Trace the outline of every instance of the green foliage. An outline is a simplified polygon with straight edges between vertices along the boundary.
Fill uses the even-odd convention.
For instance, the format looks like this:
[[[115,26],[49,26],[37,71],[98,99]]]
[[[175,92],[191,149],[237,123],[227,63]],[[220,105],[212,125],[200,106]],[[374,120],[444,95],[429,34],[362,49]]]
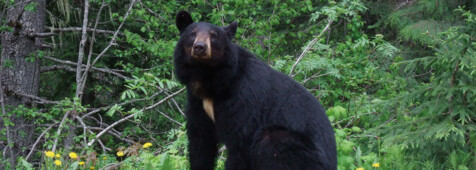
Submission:
[[[36,2],[29,2],[26,6],[25,4],[24,10],[27,11],[32,12],[36,12],[36,6],[39,4]]]
[[[115,31],[123,21],[123,26],[109,50],[94,65],[88,74],[83,97],[75,99],[76,85],[75,73],[81,34],[75,31],[64,31],[55,36],[42,39],[50,47],[25,56],[26,61],[42,60],[42,70],[39,96],[58,104],[46,104],[24,97],[34,102],[14,108],[7,107],[7,113],[1,115],[0,144],[6,140],[4,127],[13,125],[13,120],[19,116],[32,120],[36,126],[36,135],[45,132],[35,154],[27,161],[20,157],[16,169],[85,169],[94,168],[145,169],[188,169],[184,110],[186,99],[184,94],[180,94],[150,110],[142,110],[155,104],[183,86],[177,82],[173,68],[173,51],[179,35],[174,23],[176,11],[188,10],[194,19],[223,26],[238,20],[239,26],[234,42],[248,49],[277,70],[289,74],[294,66],[291,76],[305,87],[320,100],[335,129],[338,154],[338,169],[374,169],[373,164],[378,162],[381,169],[476,169],[475,159],[476,145],[476,52],[476,16],[471,11],[476,10],[476,4],[469,0],[429,0],[409,1],[375,0],[263,1],[235,0],[213,1],[139,1],[134,5],[128,18],[124,19],[130,1],[106,0],[102,13],[98,14],[103,1],[90,1],[89,28],[98,20],[97,29]],[[47,26],[58,28],[75,27],[82,24],[82,9],[84,4],[74,1],[61,0],[47,4]],[[112,34],[96,32],[92,46],[92,32],[88,32],[86,51],[91,50],[92,60],[100,54],[109,44]],[[103,142],[86,148],[86,142],[92,140],[105,127],[134,113],[134,119],[120,123],[100,138]],[[45,157],[43,151],[52,149],[56,138],[63,167],[55,166],[52,158]],[[224,169],[226,149],[217,158],[217,169]],[[71,113],[64,123],[62,134],[56,134],[58,124],[66,113]],[[315,43],[297,64],[296,59],[314,38]],[[71,160],[66,156],[70,149],[81,155],[80,160]],[[2,68],[14,68],[15,60],[2,60]],[[35,1],[25,5],[25,11],[35,11],[38,6]],[[152,148],[144,148],[138,143],[153,142]],[[82,123],[72,116],[78,116],[89,128],[85,133]],[[11,6],[15,1],[0,1],[1,6]],[[74,136],[72,144],[67,147],[66,140],[70,135]],[[14,31],[2,22],[1,31]],[[329,21],[333,21],[328,29],[319,36]],[[6,165],[7,160],[0,156],[2,165]],[[112,151],[103,151],[102,144]],[[59,59],[63,62],[53,61],[49,57]],[[33,166],[28,162],[41,162]],[[117,156],[120,151],[124,152],[124,156]],[[45,131],[51,125],[53,130]]]

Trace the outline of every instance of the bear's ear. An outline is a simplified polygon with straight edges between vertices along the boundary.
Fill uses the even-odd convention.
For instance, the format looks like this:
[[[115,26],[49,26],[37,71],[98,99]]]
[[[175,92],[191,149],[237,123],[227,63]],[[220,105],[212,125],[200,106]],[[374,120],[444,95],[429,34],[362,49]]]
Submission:
[[[180,32],[181,34],[191,23],[192,25],[193,21],[191,15],[187,12],[185,11],[181,11],[177,13],[176,20],[176,25]]]
[[[235,21],[233,21],[230,25],[226,26],[223,28],[227,34],[227,35],[230,40],[233,39],[234,35],[235,36],[237,29],[237,25],[239,24]]]

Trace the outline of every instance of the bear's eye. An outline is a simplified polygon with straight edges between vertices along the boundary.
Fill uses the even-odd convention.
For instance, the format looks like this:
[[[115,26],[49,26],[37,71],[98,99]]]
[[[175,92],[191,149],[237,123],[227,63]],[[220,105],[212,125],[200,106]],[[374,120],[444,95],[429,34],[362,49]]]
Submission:
[[[194,30],[192,33],[191,31],[191,36],[196,36],[196,32]]]
[[[210,32],[210,37],[215,39],[216,38],[218,37],[217,33],[215,32]]]

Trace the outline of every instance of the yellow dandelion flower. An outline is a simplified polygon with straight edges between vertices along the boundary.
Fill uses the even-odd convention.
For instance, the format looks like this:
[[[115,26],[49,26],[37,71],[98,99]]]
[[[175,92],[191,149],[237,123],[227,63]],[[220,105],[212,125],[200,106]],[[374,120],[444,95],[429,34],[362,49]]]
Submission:
[[[85,163],[86,162],[83,161],[79,162],[79,165],[84,165]]]
[[[108,159],[106,158],[108,157],[103,157],[104,160]]]
[[[56,157],[59,158],[62,156],[60,154],[56,154]]]
[[[378,167],[376,168],[380,167],[380,163],[375,163],[371,165],[373,166],[371,167]]]
[[[147,148],[153,145],[149,142],[146,143],[143,145],[143,148]]]
[[[90,167],[91,170],[94,170],[96,168],[94,167]]]
[[[124,156],[124,152],[123,151],[119,151],[118,153],[117,151],[117,156],[121,157]]]
[[[59,160],[55,160],[54,162],[56,166],[61,166],[62,162]]]
[[[364,170],[364,168],[360,167],[358,168],[355,169],[357,170]]]
[[[45,151],[45,154],[47,157],[54,158],[55,155],[54,152],[50,151]]]
[[[71,159],[76,159],[78,157],[76,153],[75,152],[71,152],[70,151],[69,156]]]

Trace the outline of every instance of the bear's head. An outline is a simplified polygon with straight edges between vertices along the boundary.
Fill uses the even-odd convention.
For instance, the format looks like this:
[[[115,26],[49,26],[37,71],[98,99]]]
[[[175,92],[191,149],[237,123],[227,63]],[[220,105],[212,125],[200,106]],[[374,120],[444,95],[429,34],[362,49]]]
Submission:
[[[179,11],[176,17],[176,25],[180,32],[180,37],[175,50],[175,54],[176,60],[180,60],[185,63],[203,66],[213,67],[231,65],[236,61],[233,50],[231,41],[235,35],[237,28],[237,22],[232,22],[229,26],[221,27],[205,22],[194,22],[190,14],[185,11]]]

